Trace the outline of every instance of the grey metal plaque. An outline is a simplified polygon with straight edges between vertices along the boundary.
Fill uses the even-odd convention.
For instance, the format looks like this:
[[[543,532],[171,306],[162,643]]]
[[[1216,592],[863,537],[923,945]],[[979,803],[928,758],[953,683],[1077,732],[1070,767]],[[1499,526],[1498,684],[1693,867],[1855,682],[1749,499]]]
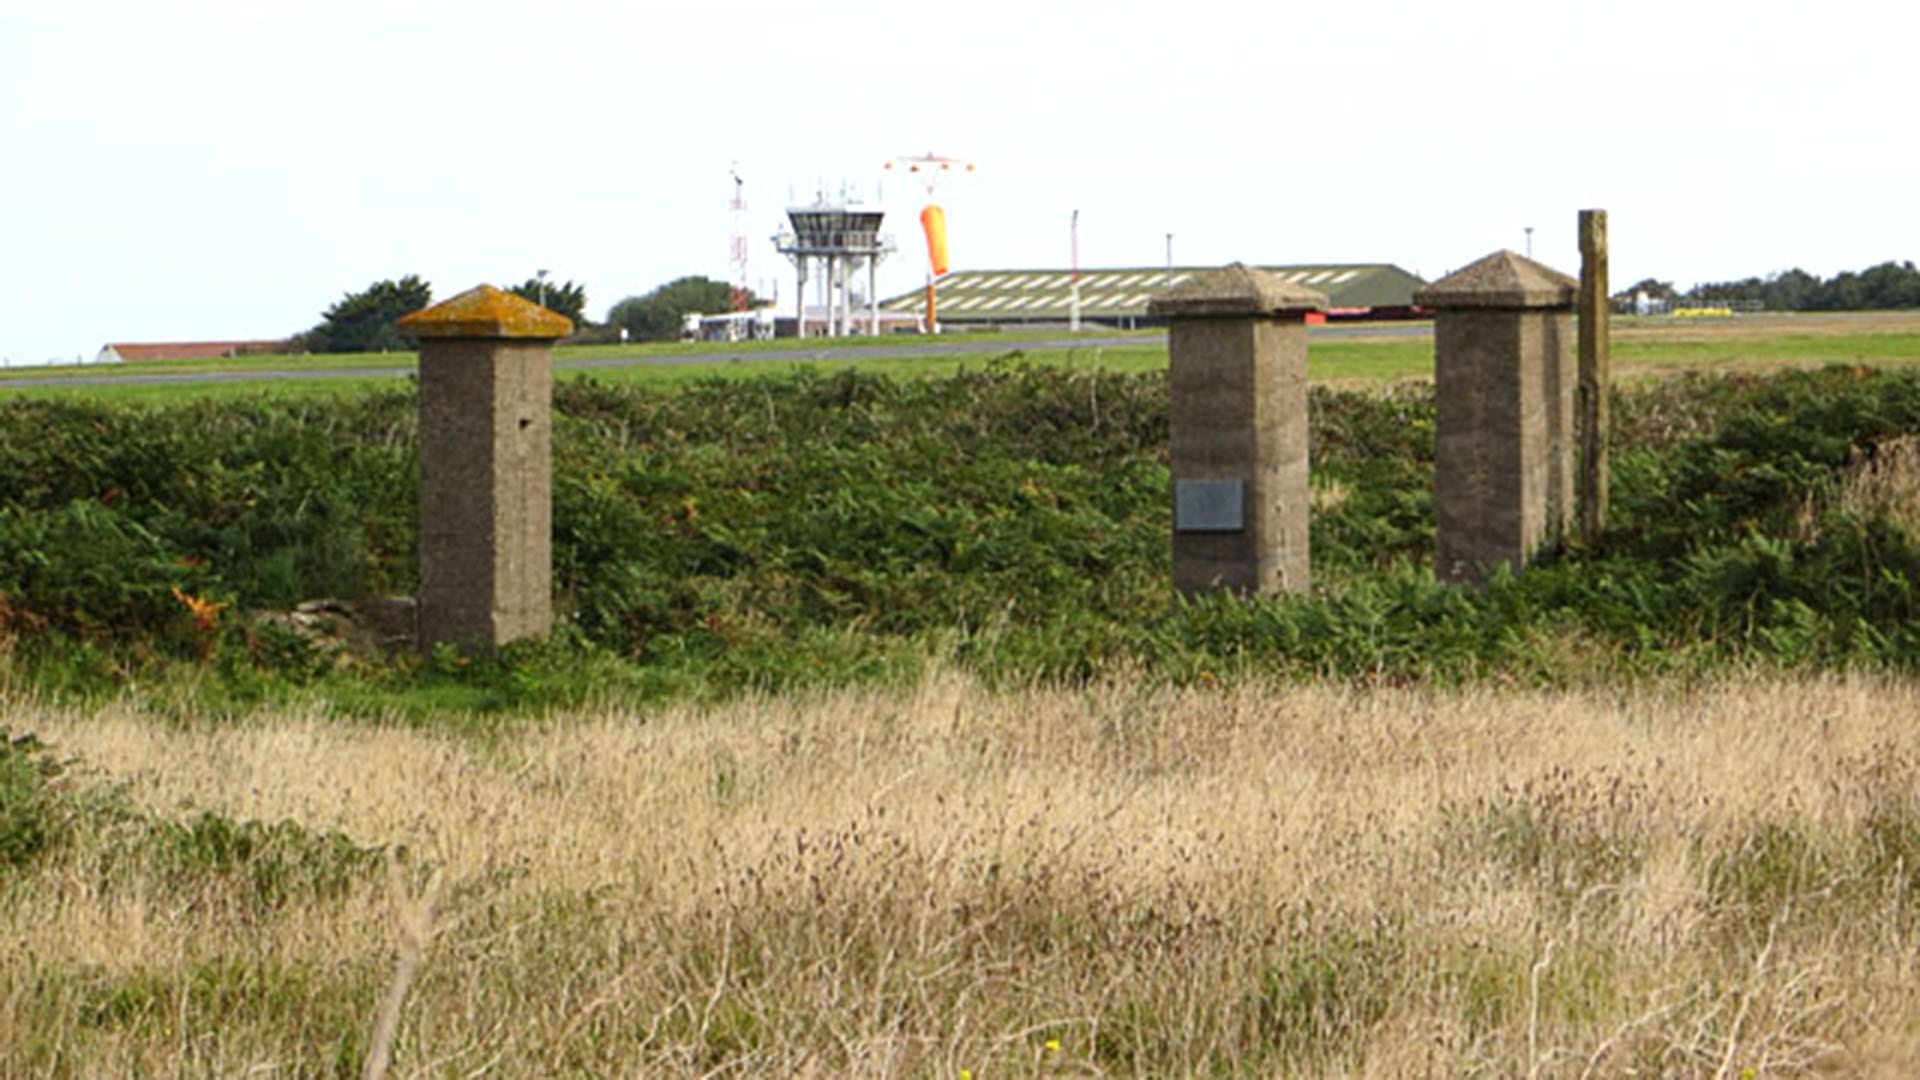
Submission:
[[[1238,532],[1244,529],[1244,498],[1242,481],[1238,479],[1224,480],[1176,480],[1175,486],[1174,530],[1182,532]]]

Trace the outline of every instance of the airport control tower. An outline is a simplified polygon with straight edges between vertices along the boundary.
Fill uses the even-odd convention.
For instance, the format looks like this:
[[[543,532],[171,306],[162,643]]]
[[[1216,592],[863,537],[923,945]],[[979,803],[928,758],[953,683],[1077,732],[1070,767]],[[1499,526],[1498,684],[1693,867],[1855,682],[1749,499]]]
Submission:
[[[879,333],[878,295],[875,280],[878,262],[895,249],[891,237],[879,234],[884,211],[864,208],[848,198],[833,204],[822,194],[811,207],[788,209],[790,228],[773,237],[777,249],[795,263],[798,279],[796,308],[798,336],[808,336],[809,319],[828,336],[846,336],[854,332],[850,308],[850,277],[864,261],[867,272],[867,333]],[[811,265],[821,268],[818,306],[809,310],[807,288]]]

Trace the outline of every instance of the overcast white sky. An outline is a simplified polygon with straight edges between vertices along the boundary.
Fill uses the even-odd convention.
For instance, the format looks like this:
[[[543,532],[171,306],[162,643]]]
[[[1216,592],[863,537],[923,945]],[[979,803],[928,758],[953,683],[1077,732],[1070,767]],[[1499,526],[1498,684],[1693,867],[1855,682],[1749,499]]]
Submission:
[[[0,360],[14,364],[92,356],[105,342],[270,338],[309,328],[329,303],[378,279],[420,273],[442,298],[481,282],[512,284],[539,270],[587,284],[590,315],[684,273],[728,278],[730,163],[747,179],[752,284],[791,297],[790,270],[768,243],[789,201],[847,181],[872,198],[888,158],[934,150],[978,163],[937,194],[949,215],[954,269],[1066,266],[1071,211],[1080,209],[1082,266],[1160,265],[1170,232],[1177,264],[1386,261],[1433,278],[1498,248],[1523,249],[1530,225],[1537,259],[1577,272],[1576,211],[1609,209],[1615,288],[1649,275],[1685,285],[1799,267],[1820,275],[1920,255],[1919,15],[1911,4],[1422,2],[1266,3],[1002,0],[683,3],[455,0],[0,0]],[[902,251],[881,268],[885,295],[922,280],[918,189],[894,178],[882,198]]]

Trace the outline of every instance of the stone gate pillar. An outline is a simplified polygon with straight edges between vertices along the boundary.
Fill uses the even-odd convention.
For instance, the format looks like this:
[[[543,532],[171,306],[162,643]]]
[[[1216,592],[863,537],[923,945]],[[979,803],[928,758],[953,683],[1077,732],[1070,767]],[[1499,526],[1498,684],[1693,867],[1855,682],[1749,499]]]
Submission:
[[[1225,589],[1242,592],[1303,591],[1310,585],[1306,316],[1327,307],[1326,296],[1266,272],[1238,264],[1198,275],[1149,302],[1148,314],[1169,319],[1171,466],[1174,505],[1173,583],[1183,595]]]
[[[512,294],[483,285],[399,320],[402,329],[421,339],[418,403],[420,438],[418,635],[423,648],[444,642],[489,652],[511,640],[548,634],[551,627],[551,345],[572,331],[570,320]]]
[[[1537,552],[1564,539],[1574,514],[1574,396],[1577,381],[1572,352],[1572,314],[1578,286],[1573,278],[1511,252],[1501,250],[1414,294],[1414,304],[1435,310],[1436,462],[1435,466],[1436,576],[1442,581],[1480,583],[1501,563],[1519,572]]]

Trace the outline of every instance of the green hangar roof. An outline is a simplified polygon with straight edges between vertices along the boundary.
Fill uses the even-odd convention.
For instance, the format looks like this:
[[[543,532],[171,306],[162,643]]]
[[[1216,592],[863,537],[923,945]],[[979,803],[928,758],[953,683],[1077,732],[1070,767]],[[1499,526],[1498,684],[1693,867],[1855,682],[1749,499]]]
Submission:
[[[1057,322],[1071,318],[1073,274],[1065,270],[994,270],[990,271],[956,271],[939,280],[938,312],[941,322]],[[1320,291],[1329,298],[1329,315],[1410,314],[1414,292],[1428,283],[1390,263],[1263,267],[1288,281]],[[1079,282],[1081,318],[1098,320],[1146,319],[1148,299],[1209,268],[1082,269]],[[882,301],[882,311],[915,314],[924,308],[924,288]]]

